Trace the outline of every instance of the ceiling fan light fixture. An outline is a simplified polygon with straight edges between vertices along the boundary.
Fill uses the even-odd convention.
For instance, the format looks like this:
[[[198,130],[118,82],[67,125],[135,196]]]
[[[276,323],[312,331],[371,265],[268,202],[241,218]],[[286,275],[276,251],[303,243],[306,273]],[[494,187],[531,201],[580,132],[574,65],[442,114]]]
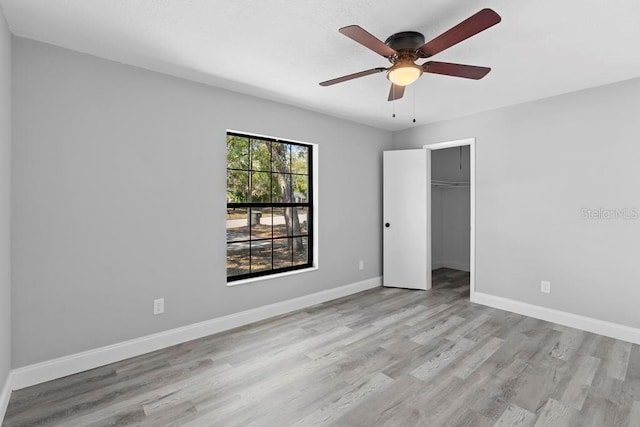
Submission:
[[[387,74],[387,78],[394,84],[400,86],[406,86],[414,82],[421,76],[423,72],[422,68],[413,63],[405,63],[401,64],[396,64],[396,66],[392,67]]]

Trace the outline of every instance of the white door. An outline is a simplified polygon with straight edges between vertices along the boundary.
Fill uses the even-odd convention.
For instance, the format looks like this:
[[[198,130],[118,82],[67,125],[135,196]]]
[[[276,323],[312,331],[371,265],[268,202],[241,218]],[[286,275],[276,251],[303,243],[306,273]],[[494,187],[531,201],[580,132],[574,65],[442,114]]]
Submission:
[[[426,290],[431,288],[431,251],[429,238],[430,230],[430,216],[428,212],[428,202],[430,198],[430,151],[425,149],[385,151],[383,155],[383,286]]]

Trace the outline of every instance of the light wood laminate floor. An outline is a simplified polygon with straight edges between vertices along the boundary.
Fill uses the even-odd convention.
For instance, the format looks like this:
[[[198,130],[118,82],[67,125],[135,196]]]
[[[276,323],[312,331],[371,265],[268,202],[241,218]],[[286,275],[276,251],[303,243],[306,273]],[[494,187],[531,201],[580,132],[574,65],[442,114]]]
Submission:
[[[442,268],[434,273],[434,289],[426,292],[386,288],[375,289],[303,310],[22,390],[13,392],[3,426],[113,426],[136,425],[163,426],[290,426],[294,425],[379,426],[640,426],[640,347],[629,343],[470,303],[468,274]]]

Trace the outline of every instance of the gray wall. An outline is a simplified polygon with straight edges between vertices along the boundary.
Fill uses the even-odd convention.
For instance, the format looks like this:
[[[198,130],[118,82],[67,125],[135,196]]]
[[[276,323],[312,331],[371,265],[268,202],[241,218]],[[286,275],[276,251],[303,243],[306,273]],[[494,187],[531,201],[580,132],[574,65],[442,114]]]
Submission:
[[[451,187],[432,186],[432,268],[445,267],[468,271],[470,267],[470,190],[469,186]],[[470,146],[431,150],[432,179],[451,182],[469,182],[470,176]]]
[[[11,359],[11,290],[10,257],[10,160],[11,138],[11,37],[4,17],[0,8],[0,389],[3,385],[10,369]]]
[[[640,79],[628,81],[394,133],[394,148],[413,148],[431,143],[476,137],[476,288],[480,292],[639,328],[638,303],[640,299],[640,220],[582,220],[582,209],[640,208],[640,127],[638,119],[640,108]],[[540,280],[551,280],[551,294],[540,294]]]
[[[13,104],[14,278],[13,367],[18,367],[371,278],[381,275],[381,152],[391,147],[391,133],[307,111],[158,74],[17,37],[13,47]],[[226,161],[225,132],[228,128],[319,144],[319,271],[227,288],[225,269],[225,221]],[[166,314],[152,316],[152,299],[166,298]],[[365,271],[358,271],[358,260],[365,260]]]

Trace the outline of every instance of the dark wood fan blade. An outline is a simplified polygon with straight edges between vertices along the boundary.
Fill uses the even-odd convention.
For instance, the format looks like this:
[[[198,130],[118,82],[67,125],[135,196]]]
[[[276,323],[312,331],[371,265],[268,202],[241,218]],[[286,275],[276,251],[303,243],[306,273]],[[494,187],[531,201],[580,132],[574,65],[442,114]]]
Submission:
[[[319,83],[322,86],[328,86],[339,83],[373,74],[382,72],[387,70],[386,68],[380,67],[372,69],[351,74],[329,80]]]
[[[395,55],[396,51],[368,32],[359,26],[357,25],[351,25],[339,29],[339,32],[357,42],[382,56],[389,58]]]
[[[456,44],[497,24],[501,21],[501,17],[493,10],[488,8],[482,10],[425,44],[418,50],[418,54],[422,57],[427,58],[453,46]]]
[[[477,80],[481,79],[491,71],[491,68],[485,67],[451,63],[430,61],[422,65],[423,70],[428,73],[440,74]]]
[[[405,86],[401,86],[393,84],[392,84],[389,92],[388,101],[393,101],[402,98],[404,94],[405,88]]]

